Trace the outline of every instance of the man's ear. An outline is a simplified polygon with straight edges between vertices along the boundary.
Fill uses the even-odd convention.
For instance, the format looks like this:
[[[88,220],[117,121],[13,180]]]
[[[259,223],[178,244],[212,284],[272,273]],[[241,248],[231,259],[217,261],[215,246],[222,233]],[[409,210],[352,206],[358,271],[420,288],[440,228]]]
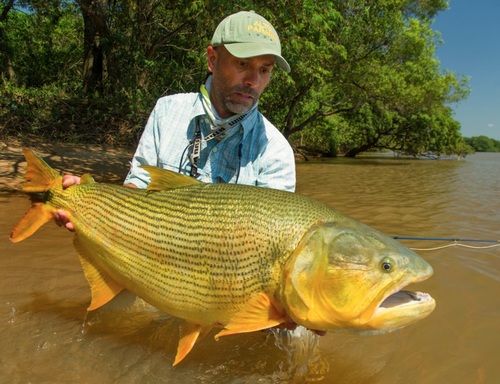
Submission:
[[[207,52],[208,70],[211,72],[213,72],[214,68],[216,65],[218,54],[217,50],[212,46],[208,46],[207,48]]]

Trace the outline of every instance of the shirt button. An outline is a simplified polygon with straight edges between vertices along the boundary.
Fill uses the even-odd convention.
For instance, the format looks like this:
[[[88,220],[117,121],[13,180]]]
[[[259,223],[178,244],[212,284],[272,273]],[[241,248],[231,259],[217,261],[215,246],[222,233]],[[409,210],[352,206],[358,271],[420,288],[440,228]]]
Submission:
[[[213,152],[217,152],[217,147],[214,147],[212,151]]]

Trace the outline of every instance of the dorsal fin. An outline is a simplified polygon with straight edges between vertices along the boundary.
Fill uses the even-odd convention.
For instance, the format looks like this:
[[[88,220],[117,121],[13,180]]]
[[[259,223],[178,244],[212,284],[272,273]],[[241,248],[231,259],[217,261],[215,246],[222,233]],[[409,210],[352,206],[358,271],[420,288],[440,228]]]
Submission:
[[[152,166],[144,165],[140,167],[146,170],[150,174],[151,180],[146,190],[168,190],[202,183],[194,178],[171,171]]]

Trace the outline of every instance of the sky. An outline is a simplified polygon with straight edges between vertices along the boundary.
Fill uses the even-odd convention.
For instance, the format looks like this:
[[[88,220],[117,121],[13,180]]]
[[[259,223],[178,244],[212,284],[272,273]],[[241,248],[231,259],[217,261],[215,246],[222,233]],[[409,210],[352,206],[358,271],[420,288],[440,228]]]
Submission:
[[[448,69],[457,75],[469,77],[470,93],[468,97],[457,104],[450,105],[454,112],[454,118],[461,123],[461,134],[465,137],[479,136],[483,135],[500,141],[500,0],[449,0],[450,5],[448,9],[438,14],[432,27],[436,31],[440,31],[443,43],[437,46],[437,57],[441,64],[441,69]]]

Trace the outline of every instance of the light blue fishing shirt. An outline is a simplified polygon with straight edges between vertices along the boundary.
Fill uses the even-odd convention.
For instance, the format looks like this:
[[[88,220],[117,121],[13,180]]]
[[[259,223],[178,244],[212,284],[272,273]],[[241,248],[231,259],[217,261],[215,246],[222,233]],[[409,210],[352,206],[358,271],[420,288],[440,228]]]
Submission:
[[[213,139],[202,143],[200,156],[198,162],[198,180],[209,183],[234,183],[278,189],[294,192],[295,188],[295,163],[293,151],[288,142],[280,132],[254,107],[241,122],[232,127],[221,140]],[[131,168],[123,184],[133,183],[140,188],[146,188],[150,181],[149,174],[139,165],[151,165],[189,175],[191,170],[191,164],[189,159],[192,149],[190,142],[193,138],[198,123],[203,139],[214,130],[204,110],[201,93],[186,93],[163,97],[158,100],[149,118],[131,163]]]

